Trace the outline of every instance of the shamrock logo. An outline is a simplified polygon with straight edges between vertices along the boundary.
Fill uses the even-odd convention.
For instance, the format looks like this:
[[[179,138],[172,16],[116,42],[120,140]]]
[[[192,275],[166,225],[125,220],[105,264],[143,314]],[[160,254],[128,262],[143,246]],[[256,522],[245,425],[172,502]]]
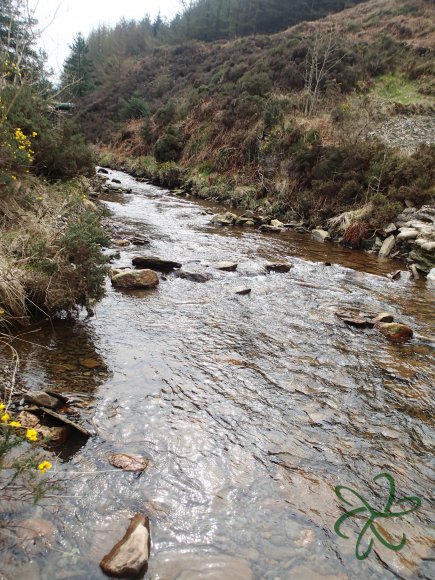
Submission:
[[[349,537],[341,531],[341,525],[349,518],[367,512],[368,518],[358,535],[355,550],[355,555],[358,560],[363,560],[367,558],[371,552],[374,542],[373,538],[371,538],[365,551],[362,551],[361,547],[365,534],[370,530],[375,538],[379,540],[384,546],[394,551],[399,551],[406,545],[406,535],[403,533],[401,540],[398,544],[392,544],[379,532],[374,523],[377,518],[386,518],[399,517],[417,510],[421,505],[421,499],[411,496],[404,497],[396,502],[398,507],[406,502],[411,502],[412,507],[401,511],[392,512],[391,508],[395,500],[395,483],[391,474],[387,473],[381,473],[374,477],[374,482],[384,477],[389,483],[389,495],[383,511],[379,511],[371,506],[365,498],[356,491],[346,486],[335,486],[335,493],[339,499],[349,506],[353,506],[352,502],[349,501],[343,497],[342,491],[346,490],[356,497],[362,505],[348,511],[336,520],[334,527],[335,532],[341,537],[345,539],[349,539]]]

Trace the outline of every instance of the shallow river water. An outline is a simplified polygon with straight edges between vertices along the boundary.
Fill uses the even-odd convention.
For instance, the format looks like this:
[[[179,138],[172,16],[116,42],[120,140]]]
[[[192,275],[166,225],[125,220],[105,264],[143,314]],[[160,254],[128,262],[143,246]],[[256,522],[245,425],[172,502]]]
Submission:
[[[52,521],[57,532],[48,549],[35,545],[30,553],[2,552],[2,573],[15,579],[93,579],[104,577],[97,564],[121,537],[131,516],[138,512],[150,515],[152,547],[147,578],[166,580],[280,580],[430,578],[435,576],[431,546],[431,513],[434,361],[434,292],[424,282],[392,281],[385,274],[400,267],[392,261],[314,241],[306,234],[265,235],[254,230],[210,226],[209,206],[177,197],[118,172],[110,172],[134,191],[130,194],[109,193],[104,198],[119,238],[138,235],[151,239],[149,246],[123,248],[115,266],[129,266],[133,255],[150,254],[181,262],[185,270],[211,273],[214,277],[204,285],[166,275],[154,291],[118,291],[109,285],[92,318],[57,323],[31,335],[32,345],[21,345],[21,377],[28,388],[55,388],[83,397],[87,422],[97,434],[70,458],[54,462],[56,474],[66,482],[60,497],[47,498],[27,515]],[[392,551],[375,538],[372,553],[362,562],[355,557],[356,540],[368,517],[368,511],[348,519],[342,527],[349,539],[339,538],[333,524],[349,508],[333,493],[336,485],[345,485],[359,492],[370,505],[383,511],[390,492],[386,480],[372,480],[381,472],[389,472],[396,482],[396,499],[415,495],[423,501],[420,508],[407,516],[376,519],[377,531],[391,543],[398,543],[405,531],[408,541],[401,551]],[[413,341],[393,345],[373,329],[356,329],[345,325],[333,314],[338,308],[373,313],[388,311],[415,330]],[[116,452],[149,456],[150,465],[140,477],[111,468],[106,458]],[[266,262],[286,260],[294,264],[289,274],[263,273]],[[223,259],[239,263],[236,272],[221,272],[212,266]],[[239,296],[233,292],[239,286],[251,288],[251,295]],[[374,535],[368,530],[362,541],[365,547]],[[349,494],[353,509],[363,504]],[[92,358],[94,369],[82,364]]]

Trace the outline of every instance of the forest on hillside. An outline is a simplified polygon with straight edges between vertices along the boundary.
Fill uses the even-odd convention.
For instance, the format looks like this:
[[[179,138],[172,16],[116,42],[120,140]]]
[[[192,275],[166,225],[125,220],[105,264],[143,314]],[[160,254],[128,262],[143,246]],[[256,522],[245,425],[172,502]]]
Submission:
[[[272,34],[304,21],[315,20],[359,3],[365,0],[182,0],[180,13],[170,22],[163,20],[159,14],[153,21],[147,16],[133,20],[123,19],[112,27],[102,25],[93,30],[86,39],[78,32],[70,46],[71,52],[65,63],[62,79],[62,84],[70,95],[80,97],[120,76],[128,59],[141,57],[161,46],[182,44],[189,41],[211,42],[216,40],[231,39],[252,35]]]

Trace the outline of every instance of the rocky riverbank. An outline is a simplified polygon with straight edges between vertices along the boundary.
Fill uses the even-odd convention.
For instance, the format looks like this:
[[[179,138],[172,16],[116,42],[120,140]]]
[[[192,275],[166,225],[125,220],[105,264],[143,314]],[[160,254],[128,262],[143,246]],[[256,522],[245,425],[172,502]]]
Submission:
[[[392,221],[382,228],[374,230],[365,230],[358,221],[358,210],[341,215],[313,228],[309,222],[301,219],[284,222],[276,211],[263,211],[267,208],[236,213],[230,210],[212,217],[210,222],[216,225],[255,228],[265,233],[278,234],[289,229],[302,233],[309,233],[319,242],[337,242],[349,247],[353,247],[373,253],[378,253],[380,257],[398,259],[405,262],[414,278],[429,275],[429,279],[434,278],[435,258],[435,205],[425,205],[418,208],[408,201],[408,206]],[[203,198],[208,196],[198,192],[189,180],[180,175],[175,179],[173,174],[166,180],[164,171],[152,171],[148,172],[138,171],[135,167],[113,161],[110,168],[126,171],[140,180],[170,189],[177,196],[190,196]],[[100,168],[97,175],[100,179],[100,191],[116,191],[130,193],[121,184],[115,183],[107,177],[105,168]],[[356,241],[352,237],[352,227],[357,231]],[[212,188],[210,188],[209,199],[214,199]],[[363,211],[359,214],[364,217]]]

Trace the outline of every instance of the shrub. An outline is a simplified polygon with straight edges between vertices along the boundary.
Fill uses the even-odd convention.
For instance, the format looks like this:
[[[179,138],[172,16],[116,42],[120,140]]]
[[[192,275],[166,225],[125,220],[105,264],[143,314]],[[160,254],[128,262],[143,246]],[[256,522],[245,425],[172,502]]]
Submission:
[[[158,162],[164,162],[177,161],[180,159],[183,148],[183,145],[176,130],[169,129],[167,133],[157,141],[154,147],[154,156]]]
[[[134,93],[128,100],[122,99],[119,106],[119,115],[120,119],[124,120],[139,119],[144,118],[149,116],[149,108],[147,103],[145,99],[138,93]]]
[[[245,91],[251,95],[256,96],[264,96],[271,90],[272,84],[271,80],[268,74],[264,72],[256,72],[253,71],[245,73],[239,82],[241,88]]]

